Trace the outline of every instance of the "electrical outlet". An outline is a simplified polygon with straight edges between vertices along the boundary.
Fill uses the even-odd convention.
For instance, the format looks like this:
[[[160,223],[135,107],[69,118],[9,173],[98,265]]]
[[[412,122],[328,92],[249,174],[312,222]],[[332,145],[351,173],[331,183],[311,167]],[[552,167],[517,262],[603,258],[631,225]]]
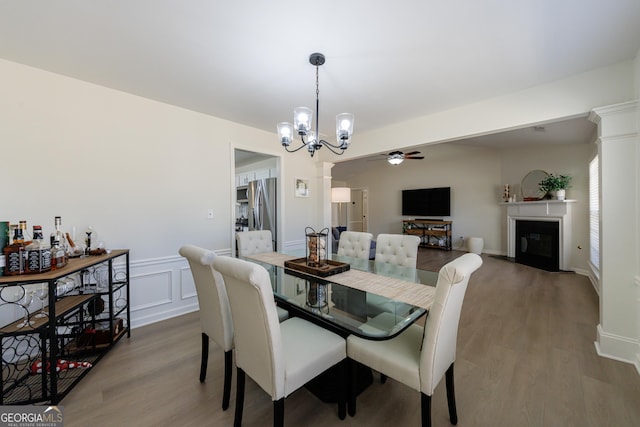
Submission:
[[[213,219],[214,215],[213,209],[209,209],[207,212],[207,219]]]

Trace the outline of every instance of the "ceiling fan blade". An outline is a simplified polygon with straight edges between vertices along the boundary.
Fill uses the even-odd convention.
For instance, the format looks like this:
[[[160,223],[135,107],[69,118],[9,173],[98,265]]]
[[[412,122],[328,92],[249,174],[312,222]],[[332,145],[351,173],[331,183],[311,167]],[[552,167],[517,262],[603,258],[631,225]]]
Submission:
[[[417,156],[409,157],[405,156],[405,159],[424,159],[424,156]]]
[[[416,154],[420,154],[420,151],[414,151],[412,152],[406,153],[404,154],[406,158],[406,156],[411,156]]]

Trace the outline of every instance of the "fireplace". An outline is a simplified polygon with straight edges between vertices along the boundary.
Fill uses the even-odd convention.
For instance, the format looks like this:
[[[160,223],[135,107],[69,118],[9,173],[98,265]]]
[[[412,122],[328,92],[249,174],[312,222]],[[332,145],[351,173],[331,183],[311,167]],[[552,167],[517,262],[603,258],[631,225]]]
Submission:
[[[570,270],[569,265],[572,243],[572,207],[576,200],[544,200],[540,201],[503,203],[507,208],[507,256],[520,263],[551,271],[557,271]]]
[[[559,271],[559,222],[555,221],[546,221],[516,220],[516,240],[515,244],[516,248],[515,258],[516,262],[538,268],[550,271]]]

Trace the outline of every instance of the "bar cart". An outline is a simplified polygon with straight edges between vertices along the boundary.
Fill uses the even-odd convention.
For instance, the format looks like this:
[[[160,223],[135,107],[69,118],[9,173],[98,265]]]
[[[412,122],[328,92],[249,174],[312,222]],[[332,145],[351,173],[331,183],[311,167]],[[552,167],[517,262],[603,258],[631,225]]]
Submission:
[[[45,403],[57,404],[124,335],[130,336],[129,269],[129,250],[121,249],[102,254],[70,259],[66,266],[56,270],[43,273],[0,277],[0,324],[5,324],[0,329],[0,354],[2,366],[2,392],[0,404],[7,405]]]

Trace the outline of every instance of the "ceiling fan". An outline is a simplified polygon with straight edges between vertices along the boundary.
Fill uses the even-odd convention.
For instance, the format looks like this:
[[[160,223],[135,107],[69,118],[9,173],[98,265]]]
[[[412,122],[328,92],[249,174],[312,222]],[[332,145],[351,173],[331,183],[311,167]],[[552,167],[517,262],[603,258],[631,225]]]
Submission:
[[[387,160],[390,164],[394,165],[398,165],[402,163],[406,159],[424,159],[424,156],[415,156],[421,152],[419,151],[413,151],[408,153],[404,153],[400,151],[393,151],[383,155],[387,156]]]

